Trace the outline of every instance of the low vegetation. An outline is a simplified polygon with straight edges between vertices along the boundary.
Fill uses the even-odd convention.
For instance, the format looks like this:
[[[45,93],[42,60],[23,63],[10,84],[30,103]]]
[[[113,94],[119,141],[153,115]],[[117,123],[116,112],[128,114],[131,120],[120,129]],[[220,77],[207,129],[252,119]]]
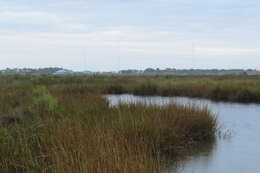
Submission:
[[[167,160],[170,156],[172,160],[183,158],[189,153],[201,142],[209,142],[214,140],[216,128],[216,120],[210,111],[206,108],[198,108],[192,105],[182,106],[173,104],[165,106],[138,104],[122,104],[112,108],[106,99],[101,96],[103,92],[123,93],[131,91],[149,94],[154,94],[160,91],[159,86],[154,87],[153,81],[144,87],[142,80],[139,84],[139,79],[132,78],[126,79],[119,77],[113,77],[87,76],[79,78],[67,77],[51,77],[51,81],[46,80],[32,80],[33,76],[24,76],[16,79],[12,76],[5,76],[1,82],[0,87],[0,170],[4,172],[24,172],[69,173],[73,172],[78,173],[92,172],[103,173],[117,172],[128,173],[142,173],[163,172],[167,166]]]
[[[184,96],[202,98],[210,99],[216,101],[236,102],[253,103],[260,103],[260,76],[236,75],[214,76],[175,76],[171,75],[139,76],[109,75],[106,76],[102,75],[95,75],[75,76],[73,75],[63,76],[41,75],[43,76],[17,75],[0,75],[0,84],[25,85],[23,84],[34,85],[54,86],[67,88],[67,90],[72,90],[68,85],[74,85],[77,89],[90,91],[101,94],[119,94],[128,93],[138,95],[146,95],[175,96]]]

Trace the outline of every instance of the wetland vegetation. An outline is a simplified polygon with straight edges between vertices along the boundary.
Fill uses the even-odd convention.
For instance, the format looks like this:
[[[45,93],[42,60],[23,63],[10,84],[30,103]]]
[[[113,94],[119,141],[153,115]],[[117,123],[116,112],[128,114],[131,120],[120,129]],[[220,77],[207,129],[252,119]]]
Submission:
[[[197,107],[193,105],[179,105],[173,103],[165,106],[149,105],[141,103],[121,104],[111,107],[108,101],[102,95],[108,93],[112,94],[131,93],[138,95],[157,95],[201,97],[224,101],[247,102],[259,102],[260,86],[260,77],[256,76],[163,76],[100,76],[96,75],[82,76],[57,76],[47,75],[39,76],[1,75],[0,80],[0,169],[4,172],[52,172],[56,173],[71,172],[121,172],[128,173],[133,172],[138,173],[163,172],[167,167],[168,158],[175,160],[184,159],[187,154],[196,150],[200,143],[209,143],[214,141],[217,128],[216,116],[206,107]]]

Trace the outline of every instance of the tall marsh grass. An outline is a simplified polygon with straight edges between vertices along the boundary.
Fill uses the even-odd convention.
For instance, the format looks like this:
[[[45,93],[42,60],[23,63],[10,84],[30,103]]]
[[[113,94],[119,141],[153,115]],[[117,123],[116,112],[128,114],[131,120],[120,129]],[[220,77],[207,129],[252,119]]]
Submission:
[[[122,104],[116,107],[110,107],[107,101],[100,95],[94,92],[92,87],[79,84],[67,85],[55,85],[34,89],[35,85],[20,85],[0,86],[1,95],[0,100],[3,104],[0,108],[0,116],[11,116],[14,114],[19,117],[22,121],[12,123],[7,126],[3,123],[0,123],[0,171],[6,173],[17,172],[26,173],[30,172],[57,173],[91,173],[95,172],[100,173],[153,173],[162,172],[166,167],[166,156],[172,155],[170,157],[177,159],[185,156],[192,147],[201,142],[210,141],[214,140],[216,128],[216,121],[213,115],[207,108],[201,109],[194,106],[181,106],[174,104],[162,106],[139,104]],[[55,106],[50,110],[48,105],[53,103],[55,99]],[[35,105],[35,99],[40,101]],[[33,90],[40,91],[33,94]],[[46,97],[46,94],[48,99],[42,99]]]

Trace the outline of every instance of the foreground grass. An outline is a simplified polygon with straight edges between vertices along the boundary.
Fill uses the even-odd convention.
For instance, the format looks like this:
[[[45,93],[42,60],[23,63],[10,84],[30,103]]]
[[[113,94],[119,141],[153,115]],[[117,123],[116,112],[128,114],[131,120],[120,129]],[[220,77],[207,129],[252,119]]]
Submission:
[[[192,147],[202,142],[214,140],[216,125],[215,119],[207,108],[201,109],[194,106],[180,106],[174,104],[162,107],[162,106],[138,104],[122,105],[115,107],[110,107],[107,101],[99,95],[94,93],[99,88],[94,89],[88,86],[77,84],[62,86],[56,85],[49,86],[49,88],[26,84],[27,85],[6,85],[0,85],[1,96],[0,94],[0,168],[2,172],[38,172],[69,173],[73,172],[78,173],[98,172],[103,173],[117,172],[124,173],[143,173],[162,172],[166,167],[166,159],[170,154],[171,158],[177,159],[185,157]]]

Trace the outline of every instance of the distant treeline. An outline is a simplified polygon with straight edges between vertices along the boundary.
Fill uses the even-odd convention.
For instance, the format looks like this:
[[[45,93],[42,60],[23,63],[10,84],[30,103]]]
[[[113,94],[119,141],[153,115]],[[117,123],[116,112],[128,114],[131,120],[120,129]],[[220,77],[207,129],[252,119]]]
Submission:
[[[260,75],[260,71],[252,69],[243,70],[243,69],[201,69],[181,69],[169,68],[163,69],[155,68],[157,69],[152,68],[148,68],[144,70],[134,70],[136,69],[122,70],[119,72],[122,74],[127,74],[131,75],[132,74],[136,75],[137,74],[152,75],[156,74],[175,75]]]
[[[57,67],[49,67],[47,68],[35,68],[37,69],[29,68],[18,68],[10,69],[12,68],[7,68],[3,70],[0,70],[0,74],[28,74],[32,75],[53,74],[62,75],[75,74],[73,75],[82,74],[112,74],[133,75],[260,75],[260,71],[253,69],[181,69],[169,68],[163,69],[155,68],[148,68],[144,70],[130,69],[126,70],[122,70],[118,72],[114,71],[102,72],[93,72],[89,71],[75,72],[71,70],[66,69]]]
[[[53,74],[58,71],[63,70],[62,68],[56,67],[51,67],[47,68],[34,68],[36,69],[32,68],[16,68],[10,69],[12,68],[7,68],[3,70],[0,70],[0,73],[7,74],[30,74],[34,75],[49,74]]]

